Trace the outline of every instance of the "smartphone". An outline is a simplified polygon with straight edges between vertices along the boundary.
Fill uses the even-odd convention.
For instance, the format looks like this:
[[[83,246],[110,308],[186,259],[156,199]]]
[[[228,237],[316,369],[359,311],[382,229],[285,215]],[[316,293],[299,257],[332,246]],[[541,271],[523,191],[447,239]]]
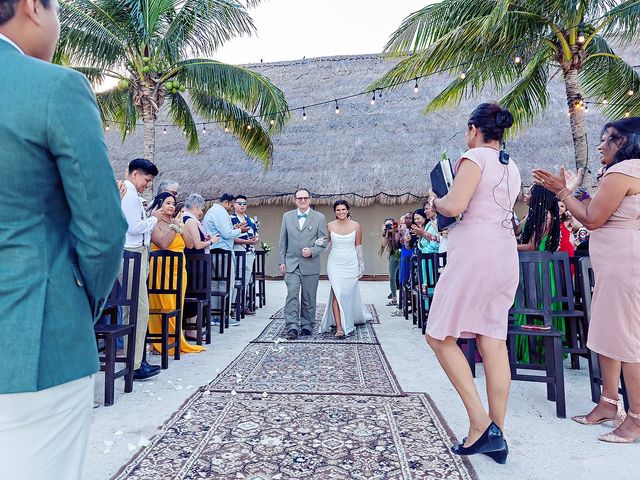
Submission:
[[[396,230],[398,229],[398,223],[399,222],[395,221],[393,223],[393,229]]]

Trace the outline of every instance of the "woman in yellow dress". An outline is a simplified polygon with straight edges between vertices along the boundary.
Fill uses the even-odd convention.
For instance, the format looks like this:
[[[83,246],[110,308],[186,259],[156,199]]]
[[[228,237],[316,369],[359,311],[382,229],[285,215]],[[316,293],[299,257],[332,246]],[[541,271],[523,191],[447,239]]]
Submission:
[[[182,299],[181,312],[184,307],[184,298],[187,284],[184,254],[185,247],[193,248],[193,240],[185,230],[180,216],[174,218],[176,211],[176,199],[171,193],[163,192],[156,196],[150,208],[152,215],[159,219],[151,234],[152,251],[165,250],[182,253],[183,257],[183,265],[181,273],[177,271],[177,266],[171,271],[166,267],[157,271],[156,275],[172,275],[175,279],[178,274],[182,275]],[[176,300],[174,295],[162,294],[149,294],[149,301],[150,309],[176,309]],[[188,343],[184,336],[184,332],[181,332],[181,353],[191,353],[205,351],[204,347]],[[149,333],[161,333],[162,329],[160,315],[149,315]],[[175,332],[175,318],[170,318],[169,327],[171,333]],[[158,342],[152,345],[156,351],[160,352],[162,347]],[[170,349],[169,354],[173,356],[173,349]]]

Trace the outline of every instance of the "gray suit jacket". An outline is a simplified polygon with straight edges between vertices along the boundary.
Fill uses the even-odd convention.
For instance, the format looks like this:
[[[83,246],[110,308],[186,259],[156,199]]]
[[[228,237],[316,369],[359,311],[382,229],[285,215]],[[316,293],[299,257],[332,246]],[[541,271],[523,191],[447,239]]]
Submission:
[[[282,221],[279,245],[279,264],[286,264],[286,272],[293,272],[298,266],[302,275],[319,275],[321,266],[320,261],[320,254],[327,248],[327,225],[325,216],[321,213],[311,209],[308,212],[308,217],[300,230],[297,209],[284,213]],[[312,250],[312,256],[307,258],[302,256],[302,250],[305,246]],[[325,243],[321,246],[315,245],[316,239],[325,238]]]

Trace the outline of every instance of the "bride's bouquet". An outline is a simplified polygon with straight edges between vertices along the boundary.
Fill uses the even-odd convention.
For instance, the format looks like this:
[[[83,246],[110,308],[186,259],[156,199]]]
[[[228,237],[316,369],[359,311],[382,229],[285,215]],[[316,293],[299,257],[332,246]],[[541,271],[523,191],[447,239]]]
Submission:
[[[322,247],[326,247],[328,243],[328,241],[327,237],[320,237],[314,242],[314,246]]]
[[[271,250],[272,246],[268,243],[263,241],[262,243],[261,241],[261,247],[262,249],[265,253],[265,255],[268,255]]]

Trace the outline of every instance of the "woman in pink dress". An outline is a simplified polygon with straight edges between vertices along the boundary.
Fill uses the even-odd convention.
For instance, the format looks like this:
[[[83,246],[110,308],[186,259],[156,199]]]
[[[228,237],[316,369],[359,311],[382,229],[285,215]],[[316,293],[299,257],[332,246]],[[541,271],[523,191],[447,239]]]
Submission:
[[[589,250],[595,277],[587,346],[598,353],[602,372],[603,387],[599,403],[589,414],[573,417],[579,424],[594,425],[612,421],[615,429],[610,433],[600,436],[599,440],[615,443],[630,443],[640,438],[640,117],[625,119],[605,125],[599,147],[603,169],[597,191],[592,200],[585,192],[577,200],[572,194],[580,183],[581,171],[579,176],[565,175],[563,169],[558,176],[542,170],[534,170],[534,179],[557,194],[575,218],[591,231]],[[630,407],[626,416],[618,397],[618,386],[621,369],[624,373]]]
[[[465,406],[471,425],[464,443],[453,447],[454,452],[461,455],[485,453],[499,463],[506,462],[508,450],[502,434],[511,379],[506,342],[508,311],[513,302],[518,283],[518,257],[516,240],[513,230],[513,207],[521,189],[521,179],[519,169],[500,148],[504,132],[514,122],[511,113],[496,104],[485,103],[478,106],[470,116],[465,137],[469,150],[463,154],[454,167],[456,175],[449,194],[433,202],[438,213],[452,217],[463,214],[462,220],[449,229],[447,265],[437,283],[426,331],[426,338]],[[489,413],[485,410],[477,390],[468,363],[456,342],[459,337],[475,338],[484,364],[489,405]]]

